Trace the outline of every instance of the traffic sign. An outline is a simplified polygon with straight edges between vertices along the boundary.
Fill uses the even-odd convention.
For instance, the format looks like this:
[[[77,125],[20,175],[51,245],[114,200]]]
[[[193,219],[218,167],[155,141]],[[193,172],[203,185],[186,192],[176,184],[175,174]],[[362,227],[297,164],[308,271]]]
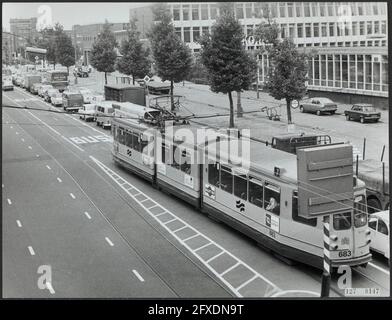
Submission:
[[[151,80],[149,76],[147,75],[142,79],[147,83]]]
[[[35,56],[35,57],[36,62],[39,58],[38,56]]]
[[[291,103],[291,107],[294,109],[296,109],[297,108],[299,104],[297,100],[293,100]]]

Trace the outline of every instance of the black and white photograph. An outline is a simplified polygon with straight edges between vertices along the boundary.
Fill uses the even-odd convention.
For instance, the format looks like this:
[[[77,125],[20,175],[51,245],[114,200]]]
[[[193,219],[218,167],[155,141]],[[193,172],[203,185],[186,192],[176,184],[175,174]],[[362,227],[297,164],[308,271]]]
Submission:
[[[146,319],[151,315],[182,319],[187,314],[241,315],[245,299],[275,300],[374,299],[390,298],[390,272],[388,12],[388,2],[50,2],[2,2],[2,299],[162,299],[143,310]],[[195,301],[193,309],[164,306],[165,299]],[[209,299],[228,299],[224,304],[208,305]]]

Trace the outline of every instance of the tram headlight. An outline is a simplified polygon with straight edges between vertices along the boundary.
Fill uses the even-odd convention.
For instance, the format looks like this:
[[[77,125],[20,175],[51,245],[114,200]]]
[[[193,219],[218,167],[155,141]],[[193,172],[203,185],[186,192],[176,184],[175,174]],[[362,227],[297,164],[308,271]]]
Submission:
[[[338,249],[338,245],[336,244],[332,244],[331,247],[332,250],[337,250]]]
[[[372,232],[368,229],[367,229],[365,234],[367,235],[365,236],[369,236],[371,233]]]
[[[337,235],[331,235],[330,238],[332,241],[337,241],[338,237]]]

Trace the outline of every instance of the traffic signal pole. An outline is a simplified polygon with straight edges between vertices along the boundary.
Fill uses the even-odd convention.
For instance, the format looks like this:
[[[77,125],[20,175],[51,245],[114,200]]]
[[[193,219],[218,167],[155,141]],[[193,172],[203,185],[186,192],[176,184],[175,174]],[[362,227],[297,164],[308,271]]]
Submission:
[[[324,233],[323,242],[324,243],[323,254],[324,259],[323,260],[323,272],[322,277],[321,294],[321,298],[329,297],[330,285],[331,277],[331,273],[330,268],[331,270],[330,249],[330,217],[331,216],[327,215],[323,217],[323,229]]]

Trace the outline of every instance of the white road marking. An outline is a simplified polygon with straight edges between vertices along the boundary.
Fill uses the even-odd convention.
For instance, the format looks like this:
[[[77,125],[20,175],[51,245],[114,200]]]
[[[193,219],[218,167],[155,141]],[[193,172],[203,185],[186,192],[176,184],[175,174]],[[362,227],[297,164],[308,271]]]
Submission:
[[[312,296],[320,297],[320,293],[315,292],[311,291],[303,290],[285,290],[276,293],[270,296],[271,297],[278,297],[289,294],[289,296],[293,294],[294,293],[296,294],[301,293],[306,295],[309,296],[309,295]]]
[[[279,287],[241,260],[232,254],[217,243],[178,217],[148,196],[142,192],[137,188],[128,182],[119,175],[92,156],[88,156],[94,161],[96,165],[100,168],[118,185],[127,182],[126,186],[120,187],[149,214],[154,219],[186,248],[215,275],[238,297],[243,297],[243,295],[224,278],[210,265],[208,263],[224,253],[228,255],[251,272],[257,276],[257,278],[268,284],[271,288],[266,295],[282,291]],[[145,205],[138,200],[135,195],[134,195],[125,189],[129,189],[129,187],[133,187],[139,194],[142,194],[164,211],[163,213],[168,213],[177,218],[178,221],[190,229],[197,234],[201,236],[221,250],[221,253],[206,261],[182,239],[166,225],[161,221],[153,213],[149,211]]]
[[[167,224],[177,219],[175,218],[171,219],[170,220],[165,222],[164,224]]]
[[[51,294],[55,294],[55,292],[51,283],[50,282],[46,282],[46,286],[49,291]]]
[[[76,199],[75,195],[72,193],[70,193],[70,196],[74,199]]]
[[[19,221],[21,220],[16,220],[16,222],[19,228],[20,227],[21,229],[22,225],[21,222]]]
[[[240,265],[240,262],[237,262],[237,263],[230,267],[220,274],[220,276],[222,276],[234,269],[239,265]]]
[[[61,136],[62,138],[68,142],[81,151],[83,151],[85,150],[81,148],[77,145],[64,136]]]
[[[32,147],[30,146],[27,147],[30,149],[32,149]]]
[[[35,254],[35,253],[32,247],[30,246],[28,246],[28,249],[31,255],[34,256]]]
[[[196,252],[212,244],[213,243],[208,243],[200,247],[195,249],[194,251]]]
[[[45,166],[48,168],[46,169],[51,170],[51,167],[48,165]]]
[[[193,235],[189,237],[185,238],[187,239],[182,239],[182,241],[186,242],[187,241],[198,236],[200,234],[196,234],[194,235]]]
[[[110,246],[114,246],[114,245],[111,240],[107,237],[105,237],[105,239],[109,244]]]
[[[28,113],[42,123],[52,131],[56,133],[58,135],[62,135],[59,132],[50,126],[48,125],[43,121],[39,118],[37,117],[29,111],[28,112]]]
[[[84,212],[84,214],[88,217],[86,218],[91,219],[91,217],[88,212]]]
[[[61,184],[62,180],[58,177],[57,178],[58,182],[60,182]]]
[[[173,233],[175,233],[186,228],[187,228],[186,224],[185,226],[179,228],[173,231]]]
[[[132,270],[133,272],[140,281],[143,282],[145,281],[141,275],[139,274],[137,270],[134,269]]]
[[[53,118],[56,122],[58,119],[54,117]]]
[[[236,290],[239,290],[244,287],[251,282],[257,278],[257,275],[254,275],[254,276],[250,278],[250,279],[246,281],[236,288]]]
[[[88,125],[79,119],[73,117],[67,114],[64,116],[66,116],[74,120],[75,121],[80,122],[82,125],[87,127],[93,130],[94,131],[95,131],[109,138],[110,139],[112,139],[112,137],[104,133],[103,133],[95,128],[89,125]]]
[[[12,203],[10,199],[8,198],[7,200],[9,205],[13,204]]]
[[[224,251],[221,251],[221,252],[207,260],[206,263],[208,263],[212,261],[224,253]]]
[[[381,267],[380,267],[373,263],[370,262],[367,264],[378,270],[388,275],[389,277],[390,273],[390,272]]]

